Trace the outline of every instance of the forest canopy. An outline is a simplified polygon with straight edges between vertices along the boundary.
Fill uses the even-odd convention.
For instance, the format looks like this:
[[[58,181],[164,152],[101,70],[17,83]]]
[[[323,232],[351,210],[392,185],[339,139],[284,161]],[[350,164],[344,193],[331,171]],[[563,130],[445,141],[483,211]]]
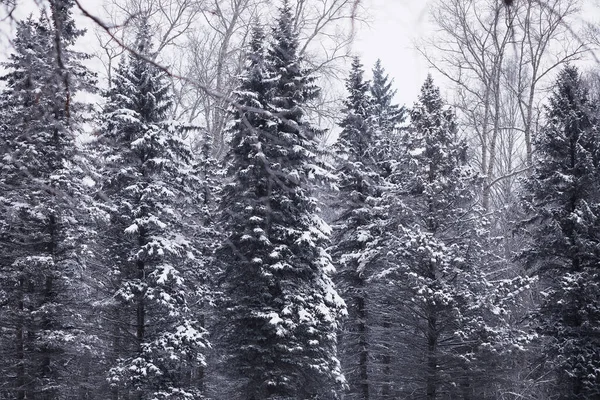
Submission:
[[[96,5],[78,0],[0,1],[11,48],[0,73],[0,399],[38,400],[99,399],[123,400],[262,399],[592,400],[600,398],[600,83],[595,52],[598,27],[583,22],[583,10],[598,10],[590,4],[573,0],[431,0],[426,21],[433,28],[414,46],[429,69],[412,104],[397,104],[398,93],[405,90],[408,76],[391,76],[383,60],[393,50],[393,37],[380,59],[368,66],[352,45],[369,18],[365,0],[228,0],[106,0]],[[32,12],[21,18],[23,6]]]

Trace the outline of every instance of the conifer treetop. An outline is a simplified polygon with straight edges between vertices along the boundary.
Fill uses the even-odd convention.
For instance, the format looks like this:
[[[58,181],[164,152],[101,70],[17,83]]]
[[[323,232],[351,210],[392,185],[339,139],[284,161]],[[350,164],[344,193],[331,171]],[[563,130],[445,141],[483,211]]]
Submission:
[[[403,122],[406,116],[406,108],[393,103],[393,99],[397,91],[393,87],[394,80],[389,78],[381,64],[381,61],[378,59],[372,71],[373,77],[370,87],[370,91],[374,117],[374,122],[384,135],[392,135],[399,124]]]

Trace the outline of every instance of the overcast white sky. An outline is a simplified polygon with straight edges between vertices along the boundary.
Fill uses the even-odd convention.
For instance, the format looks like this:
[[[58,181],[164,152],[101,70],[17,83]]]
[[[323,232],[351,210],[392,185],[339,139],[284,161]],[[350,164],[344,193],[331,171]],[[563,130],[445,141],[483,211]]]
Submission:
[[[413,40],[427,33],[428,29],[428,7],[431,2],[426,0],[367,0],[364,4],[371,16],[372,21],[370,26],[363,26],[357,32],[357,37],[352,50],[363,59],[366,69],[370,69],[379,57],[384,67],[391,77],[395,79],[395,86],[398,90],[396,98],[399,103],[411,106],[416,99],[420,88],[426,77],[429,70],[427,64],[414,49]]]
[[[412,47],[412,39],[426,31],[427,20],[426,7],[430,1],[424,0],[363,0],[362,4],[370,16],[370,24],[357,26],[356,39],[352,45],[352,52],[360,56],[368,72],[379,57],[385,69],[395,80],[394,86],[398,89],[397,100],[400,104],[412,105],[416,98],[420,87],[428,72],[427,66]],[[34,0],[24,0],[16,13],[18,19],[38,10]],[[6,42],[10,29],[7,22],[2,21],[3,44],[0,58],[5,59],[9,49]],[[83,0],[82,4],[90,11],[100,13],[102,0]],[[91,46],[95,46],[96,40],[92,32],[88,30],[88,37],[80,40],[78,45],[89,51]],[[86,24],[91,28],[93,24],[82,18],[81,22]]]
[[[432,4],[434,0],[361,0],[361,4],[366,10],[369,15],[370,22],[368,26],[362,24],[357,27],[355,40],[352,46],[352,52],[362,57],[365,68],[369,71],[379,57],[384,67],[395,82],[394,86],[398,90],[396,99],[398,103],[410,106],[416,99],[420,88],[429,70],[427,63],[418,55],[413,45],[413,40],[428,33],[428,9]],[[592,20],[600,20],[600,9],[598,5],[598,0],[583,0],[586,5],[586,17]],[[38,10],[34,0],[20,0],[22,5],[16,14],[18,18]],[[0,21],[0,39],[4,41],[0,55],[0,59],[5,59],[9,46],[6,46],[7,33],[9,29],[7,21]],[[101,14],[101,6],[104,0],[82,0],[83,6],[91,12]],[[88,51],[97,44],[91,29],[89,29],[87,38],[81,39],[78,45]],[[94,23],[82,17],[79,21],[92,28]]]

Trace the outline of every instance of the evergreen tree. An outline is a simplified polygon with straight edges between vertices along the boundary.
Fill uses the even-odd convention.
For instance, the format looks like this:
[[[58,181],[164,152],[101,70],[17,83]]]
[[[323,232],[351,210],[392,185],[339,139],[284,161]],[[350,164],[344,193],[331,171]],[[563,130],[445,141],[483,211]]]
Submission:
[[[406,117],[406,109],[393,103],[393,98],[397,91],[392,89],[393,80],[390,80],[384,69],[381,65],[381,61],[377,60],[372,72],[374,77],[370,86],[371,101],[372,105],[373,122],[376,128],[380,130],[387,136],[391,136],[398,127],[398,125],[404,121]]]
[[[372,71],[373,77],[370,87],[371,98],[370,103],[371,124],[377,138],[374,144],[375,150],[373,156],[378,164],[381,176],[385,178],[386,186],[385,192],[394,192],[394,188],[397,184],[392,175],[395,166],[404,155],[400,131],[407,114],[407,109],[392,102],[397,90],[392,89],[393,80],[389,78],[378,59]],[[372,296],[377,303],[371,312],[372,324],[377,335],[372,337],[373,374],[375,379],[381,386],[380,392],[383,399],[393,398],[392,388],[393,384],[392,367],[393,358],[397,356],[394,351],[396,344],[395,331],[399,330],[394,320],[398,312],[392,281],[385,279],[379,279],[377,274],[372,283],[378,288],[372,291]],[[385,241],[389,244],[390,234],[396,229],[391,224],[394,219],[389,217],[392,208],[397,199],[384,195],[381,204],[386,206],[387,222],[381,221],[382,226],[378,235],[379,241]],[[380,272],[386,270],[390,263],[396,262],[386,257],[381,257],[377,270]]]
[[[478,222],[481,218],[475,206],[476,201],[477,177],[466,164],[466,144],[458,138],[453,112],[445,107],[438,89],[429,75],[422,88],[418,101],[411,111],[411,127],[405,136],[406,154],[398,171],[400,186],[395,194],[403,200],[396,215],[401,216],[399,240],[393,246],[398,262],[395,270],[399,287],[399,298],[403,308],[399,320],[402,325],[399,341],[403,343],[404,363],[400,368],[404,375],[399,382],[400,396],[417,396],[432,400],[445,397],[470,399],[479,398],[471,382],[471,361],[479,340],[478,335],[482,324],[480,307],[483,300],[478,297],[486,287],[481,262],[482,225]]]
[[[346,321],[340,343],[342,364],[350,386],[348,392],[351,398],[368,399],[374,395],[373,378],[369,376],[372,369],[373,354],[370,348],[374,343],[375,337],[369,332],[375,323],[370,314],[377,307],[370,302],[375,296],[376,288],[368,283],[383,254],[385,209],[381,203],[381,197],[384,181],[376,155],[380,150],[382,140],[381,133],[373,127],[373,111],[369,90],[369,83],[363,79],[363,67],[358,58],[354,58],[349,76],[345,82],[348,93],[343,112],[344,116],[339,125],[343,129],[334,147],[338,161],[339,191],[336,202],[337,216],[332,254],[340,265],[337,282],[348,308],[349,317]]]
[[[206,131],[199,135],[203,139],[195,155],[192,165],[192,172],[194,177],[189,188],[194,191],[189,207],[186,207],[186,214],[183,219],[194,241],[194,247],[203,260],[203,271],[198,277],[199,297],[193,308],[200,325],[210,336],[206,338],[212,345],[205,350],[205,364],[199,368],[196,378],[199,387],[205,397],[214,398],[224,389],[220,386],[210,388],[211,380],[218,372],[217,368],[220,357],[218,343],[215,343],[219,337],[217,332],[221,327],[216,325],[219,309],[216,303],[220,298],[220,293],[215,289],[217,285],[216,280],[221,273],[219,266],[215,259],[215,251],[222,239],[221,230],[218,225],[219,215],[218,206],[223,176],[222,163],[214,158],[210,150],[210,140]],[[215,393],[211,394],[210,389],[217,389]]]
[[[109,279],[106,283],[111,300],[107,312],[114,324],[107,328],[112,339],[112,366],[108,373],[113,399],[129,398],[146,399],[187,399],[201,396],[198,379],[203,367],[206,333],[192,307],[203,299],[204,263],[203,254],[199,254],[192,224],[185,222],[191,206],[195,207],[194,176],[191,165],[191,154],[181,137],[181,127],[166,118],[172,104],[169,83],[164,73],[142,58],[152,58],[150,27],[142,20],[136,39],[136,54],[130,54],[123,58],[116,71],[102,116],[101,135],[96,149],[102,162],[102,192],[106,200],[109,218],[104,246]]]
[[[81,162],[75,140],[82,131],[82,122],[89,107],[72,99],[78,91],[93,91],[94,77],[80,62],[89,56],[71,50],[71,45],[83,32],[75,30],[69,6],[51,2],[51,21],[44,12],[38,22],[30,18],[18,24],[13,54],[4,66],[9,72],[2,78],[7,85],[0,97],[0,112],[2,119],[0,130],[0,213],[1,293],[3,307],[0,311],[3,327],[0,333],[1,358],[0,365],[0,386],[8,389],[7,397],[18,399],[32,398],[49,399],[87,398],[85,360],[93,338],[86,328],[86,303],[75,295],[87,293],[81,277],[85,272],[85,249],[81,243],[86,235],[86,224],[88,220]]]
[[[227,242],[217,251],[225,271],[225,291],[229,300],[223,317],[231,324],[226,339],[232,372],[242,380],[233,397],[247,399],[287,398],[292,399],[333,398],[337,388],[343,381],[336,353],[336,337],[339,317],[344,311],[344,303],[335,291],[330,276],[334,269],[326,249],[330,229],[317,215],[317,200],[310,194],[316,177],[324,172],[317,159],[318,131],[306,121],[304,105],[318,93],[311,76],[302,68],[290,5],[285,2],[281,10],[270,48],[266,49],[260,31],[254,34],[245,72],[237,96],[231,154],[232,183],[226,188],[224,205]]]
[[[267,188],[269,184],[263,149],[267,134],[274,134],[274,123],[265,114],[241,109],[247,107],[266,111],[269,74],[266,61],[265,34],[258,24],[253,30],[246,61],[244,74],[240,78],[240,88],[234,93],[236,103],[240,108],[233,109],[234,121],[231,131],[233,135],[227,159],[229,176],[233,176],[233,181],[224,186],[221,207],[225,225],[223,232],[229,244],[218,249],[217,256],[224,272],[224,282],[225,302],[221,307],[225,312],[219,316],[223,322],[218,324],[223,335],[222,344],[229,356],[225,361],[224,369],[228,382],[233,378],[242,379],[242,384],[234,382],[229,398],[258,399],[265,397],[268,379],[266,368],[273,367],[273,355],[265,349],[268,345],[267,338],[260,330],[269,323],[262,314],[262,309],[268,305],[272,297],[267,291],[271,275],[263,271],[261,255],[268,254],[271,244],[264,231],[268,208]],[[252,253],[256,253],[255,262],[250,258]],[[259,364],[265,364],[258,369]]]
[[[600,395],[600,275],[599,263],[600,235],[600,179],[598,175],[600,158],[595,106],[589,102],[586,89],[576,68],[568,65],[560,72],[546,111],[548,123],[537,138],[535,170],[524,188],[524,210],[531,216],[524,227],[531,240],[522,256],[529,270],[540,278],[542,288],[540,309],[537,314],[538,330],[543,338],[542,362],[557,376],[551,391],[561,399],[597,399]]]

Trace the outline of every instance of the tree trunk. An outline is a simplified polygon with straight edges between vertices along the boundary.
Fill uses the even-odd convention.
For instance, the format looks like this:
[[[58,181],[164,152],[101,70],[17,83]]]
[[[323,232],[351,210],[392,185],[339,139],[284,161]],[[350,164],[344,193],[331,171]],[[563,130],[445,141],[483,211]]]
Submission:
[[[121,339],[121,331],[119,325],[121,316],[119,310],[119,306],[114,307],[114,321],[112,329],[113,329],[112,351],[113,353],[111,356],[111,362],[118,358],[119,353],[120,354],[122,346]],[[120,400],[120,393],[119,389],[116,385],[111,388],[111,400]]]
[[[142,346],[144,341],[145,335],[145,311],[144,292],[138,294],[137,304],[136,311],[136,330],[137,348],[138,354],[142,354]],[[142,282],[144,278],[145,273],[144,268],[144,262],[138,259],[137,263],[138,275],[138,279]],[[137,400],[143,400],[143,394],[141,391],[137,393]]]
[[[392,308],[391,303],[386,296],[382,302],[383,318],[382,326],[383,330],[382,335],[380,339],[384,354],[381,358],[382,366],[382,382],[381,397],[384,399],[393,399],[392,390],[392,366],[391,368],[392,358],[391,351],[394,346],[392,334]]]
[[[54,351],[47,343],[40,347],[41,358],[40,369],[40,375],[42,382],[42,394],[41,398],[45,400],[55,400],[58,396],[54,380],[52,366],[52,358]],[[46,271],[43,293],[42,307],[49,304],[53,303],[55,295],[54,290],[54,279],[53,275],[55,266],[53,265],[51,271]],[[50,257],[55,261],[56,257],[57,223],[55,215],[50,215],[49,220],[49,241],[47,246],[47,250]],[[49,332],[56,328],[53,315],[43,314],[40,328],[42,332]],[[46,390],[46,386],[50,387],[51,389]]]
[[[357,314],[359,343],[359,385],[362,400],[369,400],[370,396],[368,371],[369,351],[367,333],[367,316],[365,296],[365,283],[363,277],[357,276],[359,294],[356,298],[357,310]]]
[[[437,324],[437,313],[433,306],[429,306],[427,320],[428,325],[427,328],[427,364],[426,387],[426,398],[429,400],[435,400],[437,397],[438,374],[437,343],[438,339]]]
[[[467,367],[463,367],[464,375],[461,383],[461,387],[463,400],[472,400],[473,398],[473,388],[470,381],[469,375],[469,371]]]
[[[44,390],[48,383],[50,383],[49,387],[55,387],[52,383],[52,349],[45,343],[41,348],[41,361],[40,370],[42,381],[42,399],[47,400],[56,400],[56,389]],[[44,290],[44,304],[48,304],[52,302],[53,292],[53,276],[47,276],[45,281]],[[46,315],[43,318],[40,330],[48,332],[54,328],[52,318]]]
[[[17,318],[16,341],[16,357],[17,361],[16,366],[16,378],[15,382],[16,392],[16,400],[23,400],[26,398],[25,385],[25,367],[24,344],[24,319],[23,321],[24,305],[23,295],[24,289],[24,280],[22,277],[19,281],[19,293],[18,310],[19,314]]]

